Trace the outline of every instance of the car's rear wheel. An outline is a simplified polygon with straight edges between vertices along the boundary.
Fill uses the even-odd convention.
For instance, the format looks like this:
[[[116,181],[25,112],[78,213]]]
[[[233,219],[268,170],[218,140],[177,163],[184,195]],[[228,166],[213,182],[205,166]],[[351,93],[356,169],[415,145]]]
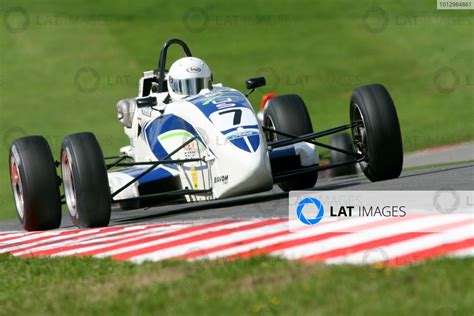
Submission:
[[[66,203],[68,207],[69,213],[74,224],[80,227],[98,227],[107,226],[110,220],[111,210],[111,197],[106,168],[102,151],[95,137],[92,133],[80,133],[71,135],[65,137],[61,149],[61,167]]]
[[[399,122],[394,103],[387,89],[382,84],[371,84],[354,89],[350,102],[350,119],[351,123],[360,122],[359,126],[352,127],[352,137],[357,153],[365,157],[367,159],[359,164],[361,169],[370,181],[378,181],[396,178],[400,175],[403,164],[403,153],[401,133]]]
[[[311,120],[304,102],[298,95],[282,95],[271,99],[268,104],[265,110],[263,123],[265,127],[271,128],[290,135],[300,136],[314,132],[313,131]],[[280,188],[285,191],[313,188],[317,181],[318,173],[315,169],[296,175],[290,176],[279,182]],[[266,132],[266,137],[269,142],[289,139],[287,137],[270,132]],[[290,170],[296,170],[302,167],[298,161],[295,161],[286,167]]]
[[[345,133],[337,134],[331,137],[331,143],[330,143],[332,147],[339,148],[349,152],[354,152],[353,142],[351,137],[349,133],[343,132]],[[353,175],[357,173],[356,164],[351,164],[331,169],[330,174],[334,177],[338,176]],[[331,158],[331,164],[339,163],[349,161],[355,158],[339,151],[331,150],[330,156]]]
[[[61,222],[61,204],[59,188],[59,179],[56,173],[56,169],[51,150],[45,138],[41,136],[30,136],[17,139],[11,144],[9,160],[11,185],[18,216],[24,229],[29,231],[55,229],[59,227]]]

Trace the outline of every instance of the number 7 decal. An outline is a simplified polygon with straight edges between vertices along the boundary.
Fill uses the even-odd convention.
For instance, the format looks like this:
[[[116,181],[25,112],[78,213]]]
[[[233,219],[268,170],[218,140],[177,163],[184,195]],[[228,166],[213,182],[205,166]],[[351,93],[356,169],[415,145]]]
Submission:
[[[240,109],[231,109],[225,111],[219,112],[219,115],[222,115],[230,113],[234,113],[233,121],[233,125],[239,125],[241,122],[242,114],[242,110]]]

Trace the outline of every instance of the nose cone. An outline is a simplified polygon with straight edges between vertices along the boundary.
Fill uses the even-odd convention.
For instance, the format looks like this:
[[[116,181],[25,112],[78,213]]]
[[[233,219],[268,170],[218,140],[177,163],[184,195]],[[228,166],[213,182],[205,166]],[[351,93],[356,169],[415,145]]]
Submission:
[[[266,150],[261,150],[251,153],[247,152],[231,155],[227,157],[228,159],[225,163],[221,161],[224,165],[219,164],[219,170],[227,170],[223,172],[217,172],[216,176],[213,175],[213,190],[215,198],[223,198],[265,191],[270,190],[273,185],[273,179],[269,159]],[[224,166],[228,164],[228,169]]]

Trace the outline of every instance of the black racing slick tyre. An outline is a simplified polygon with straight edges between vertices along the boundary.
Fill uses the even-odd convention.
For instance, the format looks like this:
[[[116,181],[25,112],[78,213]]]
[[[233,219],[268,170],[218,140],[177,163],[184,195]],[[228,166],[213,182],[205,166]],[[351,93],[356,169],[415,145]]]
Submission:
[[[282,95],[271,99],[265,109],[263,125],[266,127],[271,128],[284,133],[296,136],[300,136],[314,132],[313,131],[311,120],[304,101],[297,95]],[[304,173],[300,173],[296,175],[290,176],[279,182],[279,186],[283,191],[298,190],[313,188],[317,181],[318,173],[315,169]],[[289,138],[273,133],[267,132],[266,137],[269,142],[284,140]],[[296,170],[302,167],[297,160],[291,165],[286,166],[291,170]]]
[[[331,137],[331,146],[333,147],[342,149],[346,151],[355,153],[353,145],[352,136],[348,133],[344,132],[344,133],[337,134]],[[351,175],[357,174],[357,169],[355,164],[351,164],[331,169],[330,173],[332,177]],[[355,158],[339,151],[331,150],[330,156],[331,158],[331,164],[339,163],[349,161]]]
[[[367,159],[359,164],[361,169],[368,179],[372,181],[378,181],[396,178],[401,174],[403,163],[403,153],[402,140],[399,122],[394,103],[387,89],[382,84],[372,84],[360,87],[354,90],[350,102],[350,119],[351,123],[359,122],[359,125],[352,128],[352,137],[357,152]]]
[[[107,226],[109,224],[111,212],[111,197],[106,168],[102,151],[96,137],[91,133],[85,132],[66,136],[64,139],[62,146],[60,155],[61,159],[61,169],[63,181],[65,198],[72,221],[77,226],[86,228]]]
[[[32,231],[54,229],[59,227],[61,222],[61,204],[59,188],[59,178],[57,177],[55,163],[49,145],[44,137],[40,136],[30,136],[17,139],[11,144],[9,157],[10,175],[12,190],[19,219],[24,229],[28,231]]]

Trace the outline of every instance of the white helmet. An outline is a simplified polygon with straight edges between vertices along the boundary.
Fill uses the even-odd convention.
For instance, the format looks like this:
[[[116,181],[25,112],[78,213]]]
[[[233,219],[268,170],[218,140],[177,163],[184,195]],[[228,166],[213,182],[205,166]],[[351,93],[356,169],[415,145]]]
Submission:
[[[210,69],[204,61],[195,57],[184,57],[173,63],[168,74],[168,92],[173,100],[178,100],[185,97],[198,94],[203,88],[212,89],[212,74]]]

